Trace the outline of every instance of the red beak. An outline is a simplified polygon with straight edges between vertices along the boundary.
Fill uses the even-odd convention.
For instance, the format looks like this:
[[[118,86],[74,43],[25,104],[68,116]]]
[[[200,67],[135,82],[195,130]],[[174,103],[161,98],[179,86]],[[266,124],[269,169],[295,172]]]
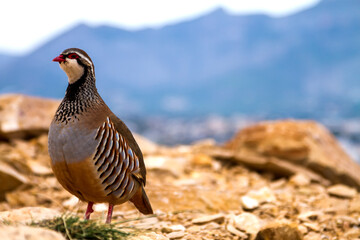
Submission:
[[[54,58],[53,61],[55,62],[59,62],[60,63],[66,61],[64,57],[64,55],[60,54],[60,55]]]

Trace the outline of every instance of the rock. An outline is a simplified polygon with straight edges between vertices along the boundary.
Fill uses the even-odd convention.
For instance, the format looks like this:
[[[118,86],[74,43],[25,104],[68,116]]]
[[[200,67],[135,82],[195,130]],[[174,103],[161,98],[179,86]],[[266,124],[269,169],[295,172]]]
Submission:
[[[283,240],[287,239],[296,240],[303,240],[302,235],[294,224],[293,225],[280,223],[272,223],[262,228],[257,234],[255,240]]]
[[[29,160],[28,162],[27,160],[27,164],[32,172],[36,175],[51,175],[53,173],[50,167],[45,166],[37,161],[33,160]]]
[[[257,190],[252,190],[247,193],[246,196],[257,201],[259,204],[267,202],[268,203],[275,202],[276,200],[276,198],[272,190],[268,187],[263,187]]]
[[[357,192],[354,188],[351,188],[347,186],[341,184],[337,184],[332,186],[327,189],[328,193],[331,195],[343,198],[352,198],[356,196]]]
[[[229,224],[231,224],[238,229],[247,233],[254,236],[259,230],[261,226],[260,227],[260,222],[257,216],[253,214],[244,212],[239,215],[233,216],[230,219]]]
[[[358,228],[353,228],[349,230],[344,234],[344,237],[347,239],[359,239],[360,233],[360,229]]]
[[[183,231],[175,231],[177,232],[172,232],[166,235],[166,237],[168,237],[170,239],[180,239],[184,237],[185,236],[185,232]]]
[[[5,240],[65,240],[65,237],[63,236],[59,233],[52,230],[41,228],[32,227],[26,226],[20,226],[22,225],[16,226],[0,225],[0,239]]]
[[[155,154],[159,152],[160,147],[159,145],[144,137],[138,134],[134,133],[133,135],[141,150],[144,155],[150,155]]]
[[[93,208],[94,212],[106,212],[108,209],[108,205],[104,203],[97,203],[99,204],[94,204]]]
[[[270,187],[273,189],[276,189],[284,187],[284,185],[288,182],[283,178],[277,180],[275,181],[270,183]]]
[[[247,196],[242,196],[240,199],[241,204],[244,209],[247,210],[252,210],[258,207],[259,207],[259,203],[258,200],[255,199],[251,197]]]
[[[24,184],[28,183],[28,179],[24,176],[18,172],[12,167],[0,161],[0,201],[5,199],[5,193],[11,191],[15,190],[15,189]]]
[[[70,208],[75,206],[80,203],[79,202],[80,200],[75,196],[71,196],[70,198],[65,201],[64,200],[62,204],[65,208],[66,207]]]
[[[338,143],[333,135],[323,126],[313,121],[306,121],[284,120],[285,121],[264,122],[246,128],[240,131],[222,148],[215,149],[211,155],[219,158],[230,159],[240,162],[254,168],[274,172],[279,175],[288,176],[299,173],[306,175],[311,180],[321,182],[326,185],[326,179],[333,183],[342,183],[360,189],[360,166],[347,155]]]
[[[150,155],[152,156],[148,156],[144,159],[146,166],[147,169],[156,169],[168,171],[174,175],[175,176],[179,176],[184,173],[185,167],[189,161],[187,158],[183,157],[177,157],[158,155]]]
[[[242,239],[247,239],[248,237],[249,236],[245,233],[241,231],[240,231],[237,229],[236,228],[233,224],[227,224],[226,228],[227,230],[228,231],[234,235],[235,235],[239,237]]]
[[[6,221],[24,223],[30,223],[34,221],[37,222],[48,219],[51,219],[57,216],[58,216],[62,215],[56,210],[43,207],[25,207],[23,208],[0,212],[0,221]]]
[[[320,232],[320,226],[316,223],[308,222],[306,222],[302,224],[304,226],[308,228],[309,230],[317,232]]]
[[[150,218],[146,218],[140,219],[139,223],[134,224],[133,226],[136,228],[146,229],[150,229],[159,224],[159,221],[157,217],[148,217]]]
[[[170,239],[160,234],[158,234],[154,232],[149,232],[151,233],[145,233],[142,235],[137,235],[129,237],[129,240],[168,240]]]
[[[214,161],[213,160],[211,157],[205,154],[195,154],[191,160],[192,164],[197,166],[206,167],[210,167],[212,166]]]
[[[308,212],[304,212],[298,215],[298,219],[304,222],[309,221],[314,221],[318,219],[319,219],[320,216],[323,216],[323,212],[321,211],[306,211]]]
[[[305,186],[309,185],[311,181],[309,177],[301,173],[298,173],[294,175],[290,178],[290,183],[294,184],[294,185],[299,187],[304,186]]]
[[[192,220],[192,223],[195,224],[201,225],[204,224],[211,222],[215,222],[220,224],[224,222],[225,216],[222,214],[218,214],[214,215],[208,215],[197,218]]]
[[[163,226],[161,230],[164,233],[170,233],[176,231],[184,231],[187,229],[184,226],[179,224],[180,225],[175,225]]]
[[[313,232],[310,232],[304,236],[304,239],[307,240],[313,240],[326,239],[330,239],[326,237],[326,238],[324,237],[323,239],[323,236],[321,234]]]
[[[299,232],[303,235],[307,234],[308,232],[308,228],[304,226],[300,225],[298,227]]]
[[[358,194],[356,197],[352,198],[350,202],[349,211],[354,212],[360,212],[360,197]]]
[[[47,132],[55,112],[60,102],[56,100],[49,99],[16,94],[0,95],[0,136],[3,138],[23,138],[27,136],[36,136]]]

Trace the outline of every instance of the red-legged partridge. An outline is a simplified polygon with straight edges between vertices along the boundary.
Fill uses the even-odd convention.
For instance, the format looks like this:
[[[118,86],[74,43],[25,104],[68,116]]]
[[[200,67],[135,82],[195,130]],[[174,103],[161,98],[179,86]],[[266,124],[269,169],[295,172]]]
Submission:
[[[88,206],[85,215],[85,219],[89,219],[90,215],[93,211],[92,207],[93,203],[110,203],[106,222],[110,223],[114,206],[130,200],[142,214],[152,214],[153,210],[144,189],[146,181],[146,171],[142,153],[132,134],[125,124],[118,118],[114,114],[103,101],[96,88],[94,66],[92,61],[85,51],[75,48],[65,49],[58,57],[52,59],[57,62],[67,75],[69,83],[64,97],[54,117],[49,130],[49,151],[53,171],[58,180],[65,189],[83,201],[88,202]]]

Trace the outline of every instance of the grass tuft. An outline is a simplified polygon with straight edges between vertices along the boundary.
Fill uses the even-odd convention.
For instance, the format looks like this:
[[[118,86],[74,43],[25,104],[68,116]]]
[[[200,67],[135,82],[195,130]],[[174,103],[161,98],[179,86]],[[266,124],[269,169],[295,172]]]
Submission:
[[[126,239],[131,234],[121,231],[112,224],[103,224],[90,220],[80,220],[80,218],[76,216],[67,216],[63,215],[63,216],[39,222],[34,222],[29,225],[33,226],[37,226],[47,228],[62,233],[68,240],[83,239],[99,240]]]

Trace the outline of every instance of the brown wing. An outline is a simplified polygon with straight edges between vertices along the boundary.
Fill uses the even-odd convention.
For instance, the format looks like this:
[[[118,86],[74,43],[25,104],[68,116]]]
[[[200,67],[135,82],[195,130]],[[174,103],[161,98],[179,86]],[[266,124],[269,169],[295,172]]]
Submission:
[[[107,119],[98,130],[95,139],[99,141],[94,157],[94,163],[99,177],[107,195],[112,195],[118,198],[126,198],[134,193],[139,183],[137,178],[141,178],[140,160],[137,154],[133,150],[130,144],[130,140],[125,138],[125,135],[119,133],[110,119],[109,116]]]
[[[110,117],[110,119],[114,125],[115,129],[125,138],[129,146],[135,153],[138,158],[139,162],[140,170],[140,175],[135,177],[138,177],[145,187],[146,181],[146,170],[143,158],[143,155],[136,141],[131,132],[128,128],[123,121],[120,120],[117,116],[112,113],[109,117]]]

